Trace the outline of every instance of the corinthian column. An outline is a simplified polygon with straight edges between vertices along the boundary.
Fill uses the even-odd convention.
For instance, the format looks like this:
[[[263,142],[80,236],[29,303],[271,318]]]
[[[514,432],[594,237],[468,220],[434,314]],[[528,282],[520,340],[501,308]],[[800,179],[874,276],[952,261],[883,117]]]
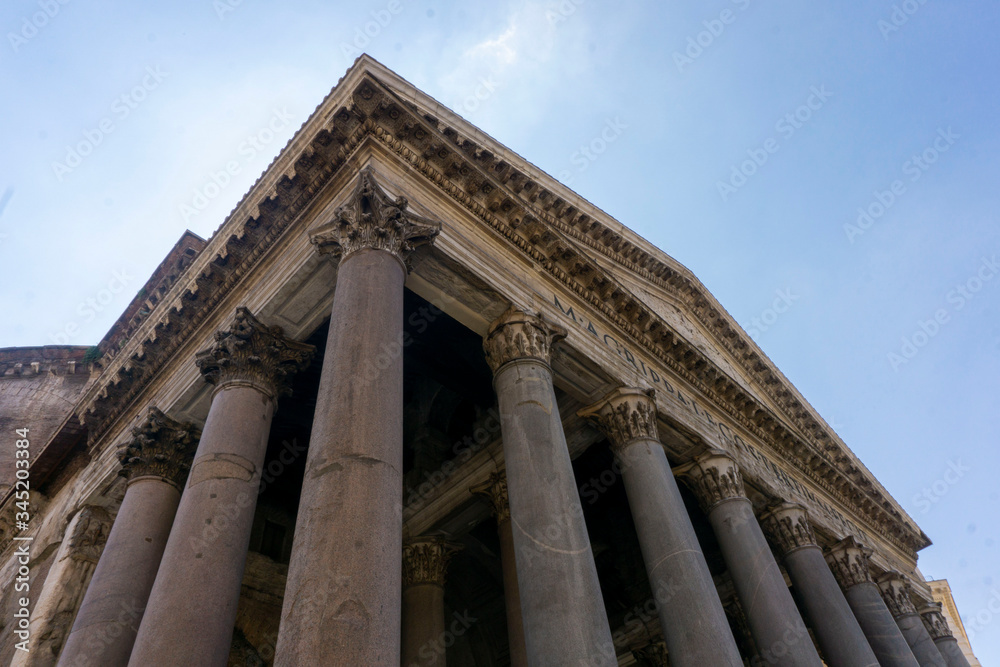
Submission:
[[[511,308],[493,323],[484,343],[486,358],[494,374],[494,385],[498,399],[527,653],[530,665],[588,665],[609,667],[617,665],[609,625],[554,390],[549,362],[552,344],[566,335],[563,329],[548,324],[539,317]]]
[[[830,549],[825,557],[880,664],[884,667],[918,667],[918,662],[882,599],[878,587],[872,582],[868,562],[869,551],[858,543],[852,535]]]
[[[813,629],[827,664],[831,667],[879,667],[879,663],[835,578],[829,568],[819,547],[805,508],[800,505],[784,503],[766,512],[761,517],[760,522],[766,533],[783,557],[786,569],[794,587],[798,591],[805,614]]]
[[[197,354],[196,361],[206,381],[215,386],[211,406],[129,662],[134,667],[153,665],[184,665],[225,666],[228,659],[260,479],[272,419],[278,397],[288,391],[288,378],[311,360],[313,347],[285,338],[280,327],[268,327],[257,320],[246,308],[240,307],[230,328],[216,333],[214,345]]]
[[[970,664],[964,655],[949,627],[941,611],[942,606],[941,602],[934,602],[921,608],[919,612],[922,620],[931,638],[949,667],[970,667]]]
[[[947,667],[947,663],[934,643],[910,598],[909,586],[905,578],[898,572],[888,572],[877,578],[877,583],[885,603],[921,667]]]
[[[402,561],[403,353],[403,296],[407,254],[417,246],[432,243],[441,226],[408,212],[405,198],[390,199],[375,182],[372,171],[361,172],[356,189],[347,204],[335,213],[335,219],[310,237],[320,252],[339,258],[339,270],[297,518],[276,652],[277,667],[330,663],[350,665],[398,667],[400,659],[400,606]]]
[[[704,665],[739,666],[743,664],[714,583],[657,433],[656,412],[653,389],[618,388],[579,414],[595,421],[607,437],[621,469],[651,587],[653,591],[670,662],[677,667],[699,667]]]
[[[789,666],[809,665],[819,667],[821,662],[756,518],[751,503],[745,494],[741,474],[735,461],[725,451],[713,450],[676,470],[694,491],[713,528],[760,654],[766,664]]]
[[[403,667],[446,667],[446,656],[444,598],[444,588],[447,565],[452,556],[459,549],[439,537],[425,537],[411,540],[403,547],[402,640],[402,658],[401,663]]]
[[[192,424],[176,422],[154,407],[150,407],[145,419],[131,431],[132,440],[119,450],[118,457],[122,465],[120,474],[128,480],[126,492],[59,662],[60,667],[81,667],[98,664],[110,667],[122,667],[128,663],[135,639],[160,563],[200,434]]]
[[[104,508],[88,505],[79,509],[69,522],[31,614],[30,624],[31,640],[28,652],[16,650],[9,667],[50,667],[54,665],[70,630],[70,624],[80,605],[106,542],[111,520]]]
[[[497,524],[500,547],[509,648],[511,667],[524,667],[528,666],[516,564],[516,560],[512,525],[510,515],[506,477],[504,473],[491,473],[488,481],[481,485],[470,489],[473,493],[486,496]]]

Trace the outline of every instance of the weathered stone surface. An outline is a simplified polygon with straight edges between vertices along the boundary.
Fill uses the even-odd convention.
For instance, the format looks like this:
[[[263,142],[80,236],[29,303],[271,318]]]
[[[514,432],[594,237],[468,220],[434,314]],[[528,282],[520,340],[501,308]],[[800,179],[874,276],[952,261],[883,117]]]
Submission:
[[[970,667],[970,666],[941,611],[943,605],[939,602],[935,602],[919,608],[919,613],[927,631],[949,667]]]
[[[439,536],[412,539],[403,545],[402,631],[401,636],[401,664],[410,667],[446,667],[446,658],[444,588],[448,562],[458,548]]]
[[[911,599],[909,586],[905,578],[898,572],[887,572],[880,576],[876,580],[885,603],[921,667],[946,667],[947,663],[929,635]]]

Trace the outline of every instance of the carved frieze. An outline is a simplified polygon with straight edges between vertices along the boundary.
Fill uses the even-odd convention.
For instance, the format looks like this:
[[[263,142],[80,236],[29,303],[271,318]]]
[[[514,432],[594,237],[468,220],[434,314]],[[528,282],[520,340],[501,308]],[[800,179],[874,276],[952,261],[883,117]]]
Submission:
[[[506,475],[502,472],[495,472],[490,474],[488,480],[482,484],[470,488],[470,492],[484,497],[489,503],[493,516],[498,524],[510,519],[510,516]]]
[[[842,589],[846,590],[852,586],[872,581],[868,560],[871,550],[861,545],[853,536],[849,536],[832,547],[825,556],[831,569]]]
[[[894,618],[915,614],[917,612],[910,595],[908,582],[900,572],[890,571],[879,576],[876,581],[886,605]]]
[[[742,476],[736,461],[723,450],[711,450],[689,463],[676,468],[675,472],[689,487],[696,495],[703,510],[707,514],[720,503],[735,499],[746,499]]]
[[[782,554],[787,554],[796,549],[804,547],[818,546],[815,534],[809,520],[807,511],[803,506],[793,503],[783,503],[764,512],[760,517],[760,523],[764,531],[770,539],[779,549]]]
[[[444,586],[446,573],[448,564],[454,554],[460,550],[459,546],[448,542],[445,538],[436,536],[416,538],[408,541],[403,545],[403,587],[421,584],[433,584]]]
[[[196,363],[206,381],[220,388],[228,384],[244,384],[252,386],[275,398],[290,392],[290,377],[309,364],[315,351],[314,347],[285,337],[281,327],[270,327],[257,320],[247,308],[239,306],[233,323],[229,329],[216,332],[214,345],[196,354]]]
[[[919,611],[922,620],[928,632],[933,640],[954,637],[942,612],[942,603],[935,602],[921,607]]]
[[[139,477],[156,476],[182,490],[200,438],[200,432],[191,422],[183,423],[177,422],[155,407],[150,407],[144,420],[131,431],[132,439],[118,450],[118,458],[123,466],[119,474],[130,482]]]
[[[369,167],[360,172],[357,184],[349,201],[335,211],[334,220],[313,232],[309,238],[321,254],[330,254],[342,261],[357,251],[365,249],[381,250],[391,253],[402,261],[418,246],[432,244],[441,229],[441,223],[407,212],[408,202],[405,197],[390,198],[376,182],[373,170]]]
[[[614,390],[596,403],[578,412],[578,416],[590,419],[596,423],[610,441],[612,448],[619,449],[637,440],[658,441],[655,397],[653,389],[645,389],[622,387]]]
[[[494,374],[506,363],[520,359],[533,359],[549,365],[552,346],[567,335],[565,329],[557,325],[548,323],[541,317],[512,306],[493,322],[487,335],[484,340],[484,349],[487,361]]]

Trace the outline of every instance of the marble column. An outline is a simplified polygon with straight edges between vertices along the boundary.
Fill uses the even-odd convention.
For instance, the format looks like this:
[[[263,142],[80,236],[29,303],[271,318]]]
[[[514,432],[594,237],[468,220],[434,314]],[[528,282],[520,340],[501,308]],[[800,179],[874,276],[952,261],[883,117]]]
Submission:
[[[971,667],[960,647],[957,640],[953,635],[941,611],[942,605],[939,601],[920,607],[919,612],[922,620],[931,638],[949,667]]]
[[[554,390],[550,358],[552,344],[565,336],[565,331],[536,316],[511,307],[493,323],[484,341],[485,356],[494,374],[494,385],[498,399],[514,542],[528,661],[530,665],[591,665],[595,667],[615,667],[617,661],[585,521]]]
[[[59,667],[83,667],[87,665],[122,667],[128,664],[138,628],[156,576],[200,434],[192,424],[176,422],[152,406],[143,421],[131,430],[132,440],[119,450],[118,457],[122,465],[120,474],[128,480],[126,491],[103,551],[59,661]]]
[[[138,633],[129,664],[136,667],[158,664],[225,666],[229,656],[250,535],[271,422],[278,397],[288,392],[288,378],[308,363],[315,348],[286,338],[279,327],[267,327],[241,306],[230,328],[216,333],[214,345],[196,355],[196,362],[206,381],[215,386],[210,409]]]
[[[656,408],[653,389],[619,388],[578,414],[595,421],[607,437],[620,467],[671,664],[680,667],[699,667],[703,665],[742,666],[741,658],[715,585],[657,433]]]
[[[507,484],[505,473],[491,473],[489,480],[483,484],[470,489],[471,492],[484,496],[488,501],[497,524],[501,561],[507,622],[508,639],[511,667],[528,667],[518,580],[512,524],[510,518]]]
[[[67,525],[50,569],[43,583],[30,616],[31,635],[28,652],[16,650],[9,667],[52,667],[55,663],[69,633],[73,619],[79,608],[106,542],[111,522],[109,515],[103,507],[87,505],[77,511]]]
[[[332,222],[312,233],[311,240],[320,252],[339,259],[338,276],[297,518],[275,658],[276,667],[330,663],[376,667],[397,667],[400,663],[400,609],[402,556],[403,371],[403,302],[407,255],[417,246],[432,243],[441,226],[409,212],[405,198],[391,199],[376,182],[372,171],[364,170],[347,204],[336,211]]]
[[[675,470],[689,485],[695,493],[712,526],[761,657],[765,664],[788,666],[808,665],[820,667],[821,661],[755,516],[751,502],[745,494],[742,477],[735,460],[722,450],[711,450]]]
[[[830,549],[825,557],[846,598],[882,667],[920,667],[907,642],[882,599],[879,589],[871,579],[868,561],[869,550],[861,546],[853,536],[849,536]]]
[[[911,599],[909,584],[901,573],[892,571],[879,576],[876,581],[885,603],[921,667],[947,667],[947,663],[932,640]]]
[[[766,534],[782,556],[789,577],[800,598],[804,613],[814,632],[826,663],[831,667],[880,667],[867,639],[829,567],[818,544],[805,508],[798,504],[784,503],[761,514],[760,522]]]
[[[449,561],[458,548],[441,537],[423,537],[410,540],[403,546],[401,661],[402,667],[445,667],[447,649],[444,601],[444,589],[447,566]]]

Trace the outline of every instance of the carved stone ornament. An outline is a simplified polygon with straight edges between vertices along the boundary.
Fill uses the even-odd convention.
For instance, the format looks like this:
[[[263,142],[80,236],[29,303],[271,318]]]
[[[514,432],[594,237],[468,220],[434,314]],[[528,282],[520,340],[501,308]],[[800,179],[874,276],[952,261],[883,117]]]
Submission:
[[[130,482],[139,477],[156,476],[182,490],[190,468],[200,437],[200,432],[191,422],[181,423],[174,420],[155,407],[150,407],[144,420],[131,430],[132,440],[120,447],[117,456],[123,467],[118,473]]]
[[[942,604],[939,602],[934,602],[922,607],[919,611],[922,620],[932,640],[936,640],[944,638],[951,638],[953,635],[942,612]]]
[[[485,497],[489,503],[493,516],[498,524],[510,518],[506,475],[502,472],[495,472],[490,474],[488,481],[470,488],[470,492]]]
[[[807,511],[803,506],[793,503],[783,503],[766,511],[760,517],[760,523],[766,534],[779,549],[784,556],[796,549],[805,547],[818,546],[815,534],[809,521]]]
[[[101,555],[109,533],[112,522],[106,510],[97,506],[86,506],[81,508],[73,524],[71,533],[67,536],[68,554],[73,560],[85,562],[96,565]]]
[[[227,330],[216,332],[214,345],[196,354],[196,363],[206,381],[220,388],[228,384],[244,384],[252,386],[274,398],[290,393],[290,377],[309,364],[315,351],[315,347],[284,337],[281,327],[270,327],[258,321],[246,307],[238,307],[232,326]]]
[[[551,348],[558,341],[566,337],[566,330],[560,326],[546,322],[543,317],[511,307],[492,323],[489,332],[484,340],[486,359],[494,374],[506,363],[520,359],[535,359],[547,365],[550,363]]]
[[[649,440],[658,441],[655,397],[653,389],[644,389],[624,387],[615,389],[596,403],[578,412],[578,416],[590,419],[595,422],[610,441],[613,449],[619,449],[637,440]]]
[[[462,548],[447,541],[442,537],[421,537],[406,542],[403,547],[403,587],[422,584],[435,584],[443,587],[448,563],[452,556]]]
[[[868,558],[872,551],[859,543],[854,536],[849,536],[832,547],[825,556],[826,560],[842,589],[846,590],[852,586],[872,581],[869,567]]]
[[[898,618],[917,613],[909,592],[909,585],[906,579],[900,572],[890,571],[878,576],[876,581],[886,605],[894,618]]]
[[[729,500],[746,498],[742,477],[735,460],[724,451],[713,449],[690,462],[675,469],[675,473],[682,478],[696,495],[703,510],[707,515],[716,505]]]
[[[328,254],[338,258],[342,261],[357,251],[365,249],[381,250],[391,253],[402,262],[416,247],[431,244],[441,229],[441,223],[407,212],[408,202],[405,197],[390,198],[375,180],[374,172],[370,166],[361,171],[354,191],[347,203],[335,211],[333,220],[310,234],[310,240],[321,254]]]

